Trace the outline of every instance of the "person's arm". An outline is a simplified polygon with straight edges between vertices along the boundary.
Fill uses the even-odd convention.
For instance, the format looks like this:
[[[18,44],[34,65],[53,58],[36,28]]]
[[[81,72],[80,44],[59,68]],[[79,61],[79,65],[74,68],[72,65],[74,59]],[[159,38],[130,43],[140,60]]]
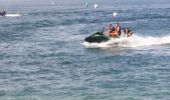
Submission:
[[[116,29],[116,32],[119,32],[120,28],[119,25]]]
[[[130,36],[132,36],[133,32],[130,32]]]

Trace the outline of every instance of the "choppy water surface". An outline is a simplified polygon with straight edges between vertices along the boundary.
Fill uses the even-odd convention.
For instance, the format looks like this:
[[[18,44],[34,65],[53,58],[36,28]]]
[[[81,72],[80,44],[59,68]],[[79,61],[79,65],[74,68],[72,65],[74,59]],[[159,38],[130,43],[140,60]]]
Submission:
[[[158,4],[150,6],[149,8],[144,6],[133,7],[127,6],[112,6],[108,4],[101,6],[97,9],[93,9],[92,4],[87,8],[76,6],[75,8],[73,5],[69,7],[63,8],[57,6],[49,7],[16,7],[14,11],[9,13],[6,17],[0,17],[0,96],[0,100],[48,100],[46,99],[55,100],[168,100],[170,97],[170,67],[169,69],[170,61],[170,9],[167,4],[164,6]],[[134,36],[130,38],[119,40],[120,42],[125,40],[129,44],[121,44],[114,46],[106,43],[96,44],[90,44],[84,43],[84,38],[96,31],[100,30],[110,22],[114,23],[119,22],[124,27],[130,27],[134,32]],[[112,13],[117,12],[117,16],[113,18]]]

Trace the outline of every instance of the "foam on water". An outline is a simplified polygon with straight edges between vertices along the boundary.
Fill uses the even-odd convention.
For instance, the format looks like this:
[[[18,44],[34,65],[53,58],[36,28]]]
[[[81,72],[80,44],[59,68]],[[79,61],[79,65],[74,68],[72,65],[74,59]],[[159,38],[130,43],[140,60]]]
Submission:
[[[18,17],[22,15],[18,14],[7,14],[4,16],[9,17]]]
[[[170,35],[165,36],[161,37],[153,37],[151,36],[145,37],[134,35],[133,37],[128,39],[129,44],[126,46],[131,47],[147,46],[158,45],[166,44],[170,43]]]
[[[166,44],[170,43],[170,35],[161,37],[154,37],[150,36],[146,37],[142,36],[134,35],[131,37],[124,37],[117,39],[113,39],[107,42],[99,43],[92,43],[84,42],[83,45],[88,48],[98,48],[102,47],[100,48],[111,47],[119,46],[122,47],[133,47],[131,48],[135,47],[148,46],[157,45]]]

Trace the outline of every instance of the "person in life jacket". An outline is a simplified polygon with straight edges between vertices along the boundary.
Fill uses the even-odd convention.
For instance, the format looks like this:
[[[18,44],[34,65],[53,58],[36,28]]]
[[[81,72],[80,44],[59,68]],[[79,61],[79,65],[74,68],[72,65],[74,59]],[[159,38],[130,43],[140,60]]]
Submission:
[[[109,36],[113,35],[110,33],[114,32],[114,28],[110,22],[106,27],[106,35],[111,35]]]
[[[108,33],[111,32],[111,31],[113,27],[111,23],[109,23],[106,27],[106,29]]]
[[[115,31],[118,37],[119,36],[121,35],[121,27],[119,23],[116,23],[114,27],[115,29]]]
[[[106,27],[107,33],[110,37],[111,36],[116,37],[114,36],[119,36],[121,33],[121,26],[120,28],[119,24],[117,24],[114,26],[111,25],[113,24],[110,24]]]
[[[132,36],[133,32],[128,28],[125,28],[124,31],[124,36],[128,37]]]

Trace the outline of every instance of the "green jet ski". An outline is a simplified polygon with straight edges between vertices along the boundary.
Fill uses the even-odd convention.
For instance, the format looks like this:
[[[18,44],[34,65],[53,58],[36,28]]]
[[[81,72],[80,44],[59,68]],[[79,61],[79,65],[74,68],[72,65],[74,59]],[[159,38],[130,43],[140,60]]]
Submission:
[[[103,32],[104,31],[100,32],[97,32],[91,35],[90,36],[85,38],[85,41],[91,43],[97,43],[106,42],[110,40],[110,39],[117,38],[121,38],[118,36],[114,36],[116,37],[104,35]]]

